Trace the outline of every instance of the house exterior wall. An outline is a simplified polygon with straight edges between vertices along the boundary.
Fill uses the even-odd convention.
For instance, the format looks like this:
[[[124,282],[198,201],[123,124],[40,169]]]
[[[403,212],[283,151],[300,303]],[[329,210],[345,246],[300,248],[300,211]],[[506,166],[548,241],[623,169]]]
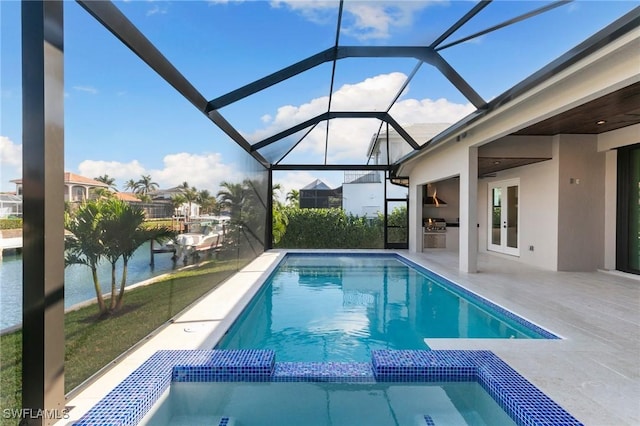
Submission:
[[[490,183],[519,177],[520,182],[519,199],[520,231],[520,256],[516,258],[525,263],[545,269],[555,270],[557,262],[558,219],[557,215],[558,203],[558,183],[557,160],[554,159],[542,162],[498,172],[495,177],[480,179],[478,183],[478,204],[479,246],[481,252],[488,252],[488,188]],[[530,251],[528,246],[533,246],[534,250]]]
[[[604,195],[605,155],[597,152],[597,135],[561,135],[557,137],[559,168],[558,245],[558,271],[589,271],[604,267]]]
[[[345,183],[342,187],[342,206],[346,213],[361,217],[374,218],[377,216],[377,212],[384,212],[384,183],[378,182],[376,183]]]
[[[432,152],[429,157],[422,160],[419,165],[411,169],[409,177],[410,185],[409,198],[417,201],[413,203],[409,203],[409,250],[414,251],[421,251],[423,234],[422,236],[423,201],[423,185],[456,176],[460,176],[463,163],[466,164],[465,155],[467,154],[466,149],[440,149]],[[459,212],[460,221],[462,221],[462,212]]]

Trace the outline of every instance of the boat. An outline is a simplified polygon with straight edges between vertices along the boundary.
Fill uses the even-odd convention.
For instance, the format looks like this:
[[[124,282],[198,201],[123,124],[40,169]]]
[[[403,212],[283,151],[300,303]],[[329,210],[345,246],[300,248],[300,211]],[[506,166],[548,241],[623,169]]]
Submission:
[[[225,216],[201,216],[192,219],[184,224],[187,232],[178,234],[174,240],[166,244],[167,247],[175,249],[175,259],[182,259],[185,264],[189,259],[198,260],[202,254],[209,253],[219,250],[223,245],[225,238],[225,227],[230,218]]]

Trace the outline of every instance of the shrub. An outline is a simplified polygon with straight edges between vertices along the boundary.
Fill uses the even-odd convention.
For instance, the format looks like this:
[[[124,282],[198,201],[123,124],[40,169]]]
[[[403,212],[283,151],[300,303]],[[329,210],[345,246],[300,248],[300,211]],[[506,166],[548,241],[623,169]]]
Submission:
[[[22,218],[9,218],[5,219],[0,219],[0,230],[17,229],[21,229],[23,225],[23,221]]]
[[[286,233],[275,247],[282,248],[383,248],[383,235],[382,224],[378,219],[370,220],[356,216],[346,214],[343,210],[338,208],[320,209],[301,209],[294,207],[287,207],[286,214],[288,218]]]

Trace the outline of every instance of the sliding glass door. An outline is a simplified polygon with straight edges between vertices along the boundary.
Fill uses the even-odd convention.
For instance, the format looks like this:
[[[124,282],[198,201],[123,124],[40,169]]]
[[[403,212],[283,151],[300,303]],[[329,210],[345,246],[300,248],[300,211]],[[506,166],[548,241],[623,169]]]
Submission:
[[[519,208],[518,204],[519,194],[519,179],[506,180],[508,181],[493,182],[489,184],[488,240],[488,249],[494,251],[517,256],[519,255]]]
[[[617,255],[616,268],[623,271],[640,274],[640,144],[618,149],[618,159],[617,230],[617,238],[616,251]]]

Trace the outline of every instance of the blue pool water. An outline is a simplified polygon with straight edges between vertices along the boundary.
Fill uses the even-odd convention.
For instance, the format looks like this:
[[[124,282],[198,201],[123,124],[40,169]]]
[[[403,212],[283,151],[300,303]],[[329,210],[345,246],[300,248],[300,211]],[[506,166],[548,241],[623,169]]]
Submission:
[[[511,426],[516,424],[477,382],[423,383],[310,383],[298,382],[268,383],[244,382],[223,383],[217,382],[193,383],[172,383],[162,402],[143,421],[140,425],[167,426],[218,425],[285,426],[327,426],[381,425],[424,426],[429,424],[425,416],[437,425]],[[221,423],[225,417],[229,419],[227,423]]]
[[[275,349],[278,361],[357,362],[369,359],[372,349],[429,349],[424,338],[499,338],[516,339],[545,337],[523,324],[495,310],[487,303],[463,296],[463,290],[433,274],[413,268],[396,256],[289,255],[283,261],[218,345],[218,349]]]

